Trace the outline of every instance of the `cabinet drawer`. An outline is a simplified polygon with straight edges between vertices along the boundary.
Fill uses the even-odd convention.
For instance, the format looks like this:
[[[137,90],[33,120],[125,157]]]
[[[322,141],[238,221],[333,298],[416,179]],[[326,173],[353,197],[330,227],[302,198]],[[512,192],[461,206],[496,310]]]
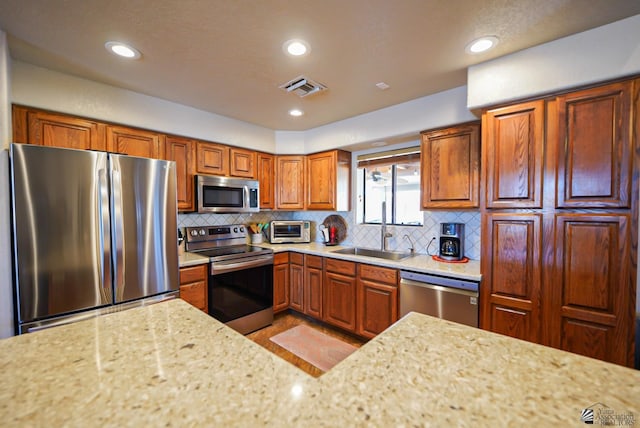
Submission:
[[[179,272],[181,285],[199,281],[205,281],[207,277],[207,270],[208,264],[201,265],[190,267],[181,268]]]
[[[356,270],[356,262],[345,261],[329,258],[325,258],[325,270],[328,272],[332,272],[350,276],[355,276]]]
[[[359,264],[358,271],[359,269],[359,278],[371,280],[380,283],[385,283],[391,285],[397,285],[397,279],[398,271],[395,269],[375,266],[371,265],[363,264]]]
[[[287,252],[284,252],[280,253],[275,253],[274,256],[274,265],[284,264],[289,263],[289,253]]]
[[[201,310],[206,311],[206,283],[202,281],[180,286],[180,298],[189,303],[195,307]]]
[[[320,269],[322,269],[322,257],[320,256],[308,255],[304,255],[304,265],[308,267]]]
[[[297,253],[290,253],[290,263],[299,265],[303,265],[304,263],[304,258],[303,254]]]

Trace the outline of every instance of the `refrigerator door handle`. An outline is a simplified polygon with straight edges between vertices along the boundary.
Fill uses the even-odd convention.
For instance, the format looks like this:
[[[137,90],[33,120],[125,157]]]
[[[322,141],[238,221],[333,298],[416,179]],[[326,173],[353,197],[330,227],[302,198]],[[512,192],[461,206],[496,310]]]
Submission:
[[[99,234],[100,246],[102,253],[102,286],[101,291],[103,303],[108,303],[112,302],[111,259],[110,224],[109,191],[107,177],[107,171],[104,169],[98,169],[98,207],[100,226]]]
[[[116,301],[122,301],[124,296],[125,278],[124,245],[123,205],[122,196],[122,188],[121,171],[112,168],[112,185],[113,207],[113,231],[114,235],[113,240],[113,251],[115,259],[114,262],[115,287]]]

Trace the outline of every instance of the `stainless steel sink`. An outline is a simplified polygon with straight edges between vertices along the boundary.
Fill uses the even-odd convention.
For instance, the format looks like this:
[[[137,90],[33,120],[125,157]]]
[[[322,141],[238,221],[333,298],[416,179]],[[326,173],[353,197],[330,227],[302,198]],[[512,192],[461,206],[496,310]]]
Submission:
[[[332,251],[333,253],[340,254],[346,254],[378,258],[390,260],[401,260],[412,255],[408,252],[386,251],[372,249],[356,247],[350,247],[346,248]]]

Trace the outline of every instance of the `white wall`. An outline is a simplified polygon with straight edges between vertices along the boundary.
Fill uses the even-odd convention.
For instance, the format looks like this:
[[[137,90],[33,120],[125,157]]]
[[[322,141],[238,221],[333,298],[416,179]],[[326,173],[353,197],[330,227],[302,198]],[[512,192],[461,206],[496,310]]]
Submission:
[[[468,69],[468,85],[467,106],[472,109],[494,105],[524,98],[640,73],[640,14],[620,21],[581,33],[573,35],[473,66]]]
[[[127,90],[57,72],[19,61],[13,61],[11,72],[12,76],[12,91],[11,102],[75,115],[82,116],[179,135],[271,152],[275,151],[275,138],[273,130],[251,124]]]
[[[471,121],[479,119],[466,108],[467,87],[463,86],[392,106],[319,127],[302,132],[276,131],[276,138],[277,153],[289,153],[293,147],[297,147],[302,143],[304,147],[304,153],[310,153],[344,147],[357,143],[378,141],[413,135],[417,136],[420,131]]]
[[[10,61],[5,32],[0,31],[0,338],[12,336],[14,331],[13,314],[13,301],[10,238],[10,210],[8,158],[8,152],[5,148],[9,147],[11,132],[10,107],[9,99]]]

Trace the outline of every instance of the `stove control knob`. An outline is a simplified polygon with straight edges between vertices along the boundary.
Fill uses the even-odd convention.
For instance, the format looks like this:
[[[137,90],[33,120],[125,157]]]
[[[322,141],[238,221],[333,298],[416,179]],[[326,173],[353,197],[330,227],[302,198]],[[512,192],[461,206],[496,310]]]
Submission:
[[[205,231],[204,229],[200,229],[198,233],[199,233],[200,236],[204,236],[205,235]]]
[[[191,230],[190,233],[190,235],[195,237],[196,236],[198,235],[198,231],[194,229],[195,230]]]
[[[238,228],[236,227],[234,227],[233,230],[234,233],[238,233]]]

